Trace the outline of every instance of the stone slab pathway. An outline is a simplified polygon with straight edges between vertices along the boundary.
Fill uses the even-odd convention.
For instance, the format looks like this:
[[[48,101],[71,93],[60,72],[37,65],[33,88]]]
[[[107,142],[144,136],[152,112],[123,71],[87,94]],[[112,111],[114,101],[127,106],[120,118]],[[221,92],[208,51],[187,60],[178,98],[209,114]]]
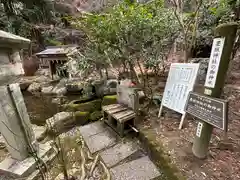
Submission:
[[[85,142],[91,153],[99,153],[101,158],[104,163],[110,170],[112,180],[148,180],[155,179],[161,176],[161,173],[157,167],[153,163],[149,158],[141,147],[137,139],[135,138],[131,138],[127,137],[122,139],[109,127],[102,122],[98,121],[98,122],[93,123],[80,127],[80,132]]]

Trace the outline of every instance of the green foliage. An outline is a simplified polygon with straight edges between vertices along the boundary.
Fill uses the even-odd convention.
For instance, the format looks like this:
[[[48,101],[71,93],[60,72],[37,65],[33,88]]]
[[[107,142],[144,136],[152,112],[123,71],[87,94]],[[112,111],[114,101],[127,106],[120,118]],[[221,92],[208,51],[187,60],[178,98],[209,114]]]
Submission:
[[[0,22],[1,26],[4,30],[9,31],[16,34],[23,35],[27,35],[27,33],[32,24],[41,23],[48,23],[50,22],[52,17],[51,10],[51,5],[50,1],[46,0],[0,0],[0,4],[1,6],[0,11],[1,17]]]
[[[218,1],[210,0],[212,1],[206,0],[204,0],[199,12],[199,20],[197,38],[197,44],[200,45],[208,44],[209,46],[212,42],[212,38],[214,37],[213,32],[214,28],[218,25],[222,23],[234,21],[238,21],[239,17],[239,10],[240,6],[239,5],[240,1],[238,0],[237,1],[233,0],[222,0]]]
[[[113,7],[108,9],[108,11],[103,14],[85,14],[80,18],[72,21],[76,26],[85,31],[88,37],[89,42],[84,55],[87,60],[90,64],[96,64],[101,67],[110,65],[121,64],[129,65],[134,64],[137,60],[141,60],[147,67],[159,65],[159,61],[165,57],[166,49],[168,49],[172,43],[178,30],[178,26],[171,9],[164,8],[162,1],[154,1],[144,4],[123,2]],[[152,63],[153,58],[157,64]]]

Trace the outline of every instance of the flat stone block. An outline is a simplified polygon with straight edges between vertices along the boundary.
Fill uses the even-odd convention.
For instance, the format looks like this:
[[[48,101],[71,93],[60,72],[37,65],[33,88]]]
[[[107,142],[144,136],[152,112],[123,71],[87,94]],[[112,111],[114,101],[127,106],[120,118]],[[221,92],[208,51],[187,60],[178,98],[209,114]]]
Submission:
[[[117,166],[111,169],[110,170],[112,176],[112,180],[150,180],[158,177],[161,175],[158,169],[157,168],[151,161],[151,160],[146,156],[139,159]]]
[[[134,153],[141,148],[139,146],[137,143],[131,142],[120,142],[114,146],[108,149],[107,149],[100,153],[100,155],[104,162],[108,167],[111,167],[115,165],[121,161],[125,159]]]
[[[94,153],[101,150],[111,146],[115,144],[116,144],[117,139],[115,131],[114,133],[110,128],[107,128],[106,130],[97,134],[84,138],[84,140],[86,143],[91,153]]]
[[[3,174],[13,176],[17,178],[24,177],[25,177],[31,174],[36,168],[36,160],[32,157],[26,158],[25,160],[21,161],[16,160],[11,158],[12,157],[6,157],[0,164],[0,173]],[[39,151],[38,156],[43,159],[47,157],[44,156],[46,156],[52,151],[54,152],[53,148],[48,144],[39,144]]]
[[[107,127],[103,122],[99,121],[98,121],[94,123],[93,123],[83,126],[80,127],[80,131],[82,136],[84,137],[82,138],[86,138],[88,137],[104,131],[108,128]]]

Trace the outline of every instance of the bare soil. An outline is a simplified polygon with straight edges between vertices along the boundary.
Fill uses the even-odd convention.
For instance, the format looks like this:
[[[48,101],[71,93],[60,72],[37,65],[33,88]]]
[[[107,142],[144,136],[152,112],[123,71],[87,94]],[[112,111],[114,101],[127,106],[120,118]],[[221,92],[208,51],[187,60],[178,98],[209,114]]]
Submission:
[[[227,135],[221,130],[215,128],[213,132],[207,158],[202,160],[195,157],[192,152],[192,146],[198,121],[188,116],[184,123],[184,127],[181,131],[178,128],[180,121],[180,115],[170,110],[165,109],[161,118],[157,118],[159,107],[152,107],[148,115],[149,118],[146,118],[142,125],[150,130],[154,130],[156,134],[157,143],[164,148],[170,158],[172,163],[176,165],[184,177],[189,180],[240,180],[240,107],[240,97],[239,92],[233,91],[228,91],[223,95],[224,99],[229,99],[229,127]]]

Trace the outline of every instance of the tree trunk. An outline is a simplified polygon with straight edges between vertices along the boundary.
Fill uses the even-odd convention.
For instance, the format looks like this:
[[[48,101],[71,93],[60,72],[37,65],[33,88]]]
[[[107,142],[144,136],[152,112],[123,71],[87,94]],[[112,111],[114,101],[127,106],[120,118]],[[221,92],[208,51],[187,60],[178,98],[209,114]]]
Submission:
[[[109,76],[107,67],[104,67],[105,71],[106,79],[109,79]]]
[[[131,80],[137,83],[138,84],[140,84],[140,82],[137,75],[136,71],[135,71],[133,63],[132,64],[129,60],[128,64],[129,63],[130,72],[130,76]]]

